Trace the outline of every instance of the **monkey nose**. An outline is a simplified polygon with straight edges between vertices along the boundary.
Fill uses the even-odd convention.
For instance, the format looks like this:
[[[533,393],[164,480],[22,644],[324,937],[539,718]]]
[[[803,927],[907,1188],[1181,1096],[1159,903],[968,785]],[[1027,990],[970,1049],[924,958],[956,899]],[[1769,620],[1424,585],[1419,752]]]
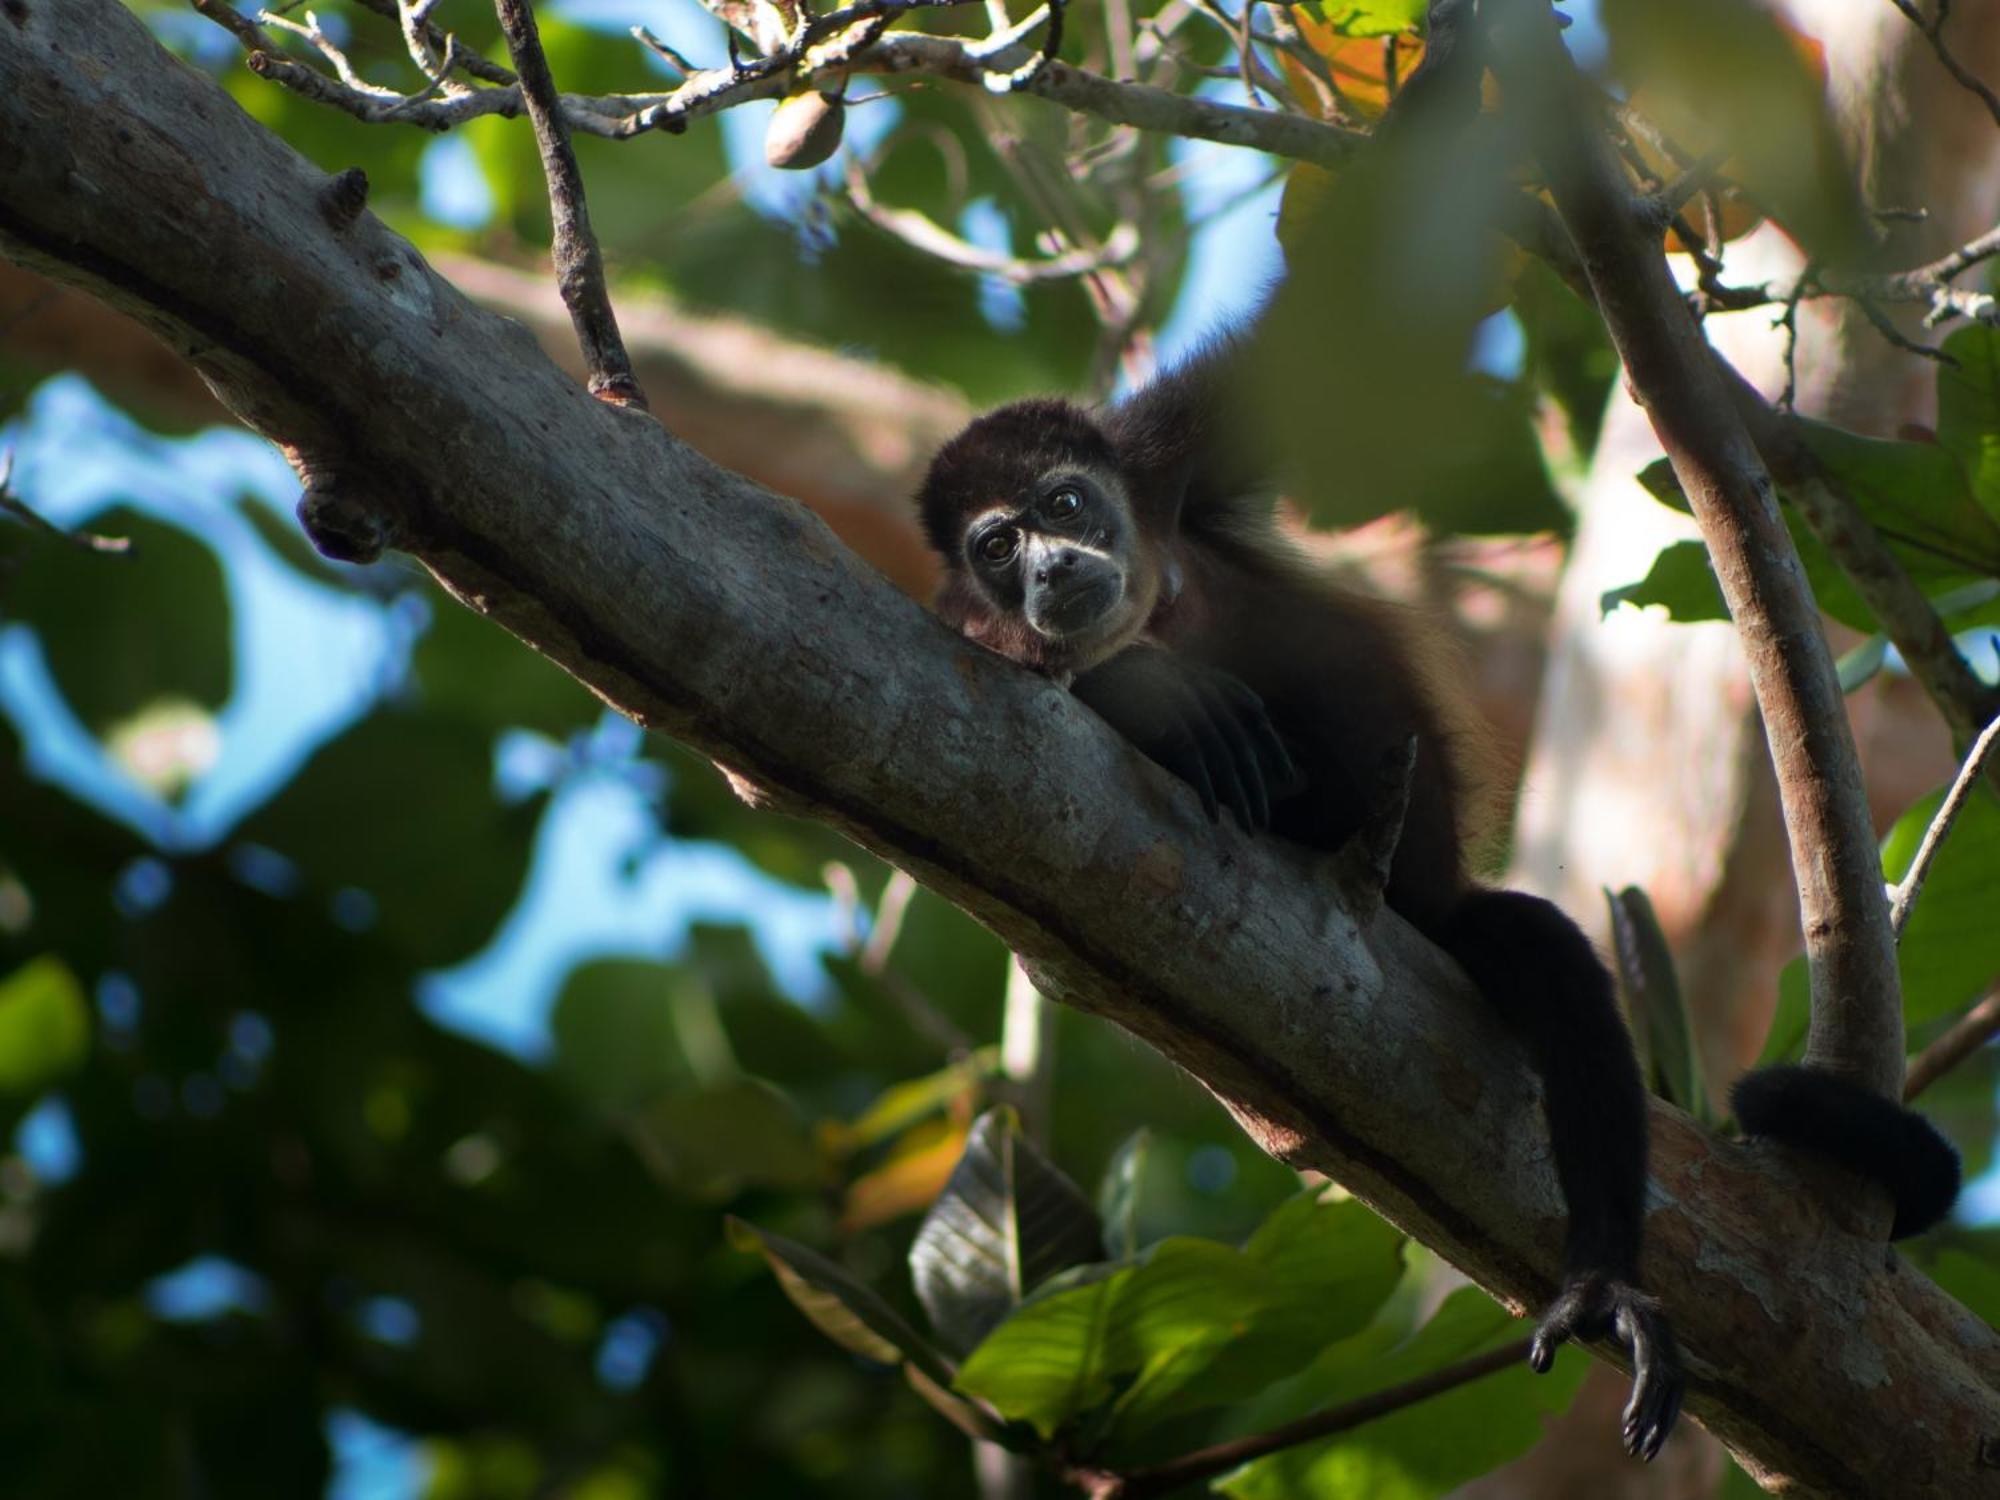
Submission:
[[[1079,554],[1073,548],[1065,548],[1048,557],[1040,568],[1036,570],[1036,582],[1046,584],[1053,576],[1073,571],[1079,560]]]

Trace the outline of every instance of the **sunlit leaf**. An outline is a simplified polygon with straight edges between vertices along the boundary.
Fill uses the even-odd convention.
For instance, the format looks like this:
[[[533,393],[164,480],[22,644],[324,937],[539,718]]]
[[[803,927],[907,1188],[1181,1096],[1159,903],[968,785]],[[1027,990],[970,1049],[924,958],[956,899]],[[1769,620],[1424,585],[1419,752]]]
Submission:
[[[1399,1234],[1357,1202],[1325,1203],[1307,1192],[1281,1206],[1242,1250],[1188,1236],[1165,1239],[1125,1266],[1090,1266],[1059,1279],[1000,1326],[971,1354],[960,1371],[959,1388],[982,1396],[1006,1416],[1031,1423],[1046,1436],[1116,1395],[1109,1430],[1128,1437],[1181,1412],[1236,1402],[1310,1363],[1326,1346],[1358,1331],[1377,1312],[1400,1276]]]
[[[1608,614],[1622,604],[1640,608],[1657,605],[1665,608],[1671,618],[1681,623],[1729,619],[1727,607],[1710,564],[1706,547],[1700,541],[1683,541],[1670,544],[1657,554],[1647,575],[1642,581],[1603,592],[1600,601],[1601,613]]]

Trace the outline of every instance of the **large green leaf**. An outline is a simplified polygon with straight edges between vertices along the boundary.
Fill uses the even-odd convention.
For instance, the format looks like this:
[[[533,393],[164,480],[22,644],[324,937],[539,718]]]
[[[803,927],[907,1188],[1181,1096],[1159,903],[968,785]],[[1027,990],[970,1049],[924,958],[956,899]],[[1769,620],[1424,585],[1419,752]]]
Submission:
[[[1338,1436],[1284,1451],[1241,1468],[1215,1487],[1240,1500],[1433,1500],[1528,1450],[1543,1435],[1548,1417],[1567,1408],[1589,1362],[1577,1351],[1565,1351],[1551,1375],[1537,1377],[1524,1363],[1400,1410]],[[1321,1406],[1335,1406],[1429,1374],[1519,1336],[1520,1325],[1477,1288],[1454,1291],[1424,1328],[1384,1358],[1342,1359],[1339,1350],[1329,1351],[1330,1378],[1315,1391]]]
[[[954,1352],[970,1351],[1032,1291],[1060,1271],[1102,1257],[1101,1229],[1089,1201],[1020,1131],[1010,1111],[995,1108],[975,1121],[959,1164],[918,1230],[908,1255],[915,1288],[941,1340]]]
[[[230,611],[221,569],[211,549],[185,531],[121,507],[91,518],[93,532],[130,538],[132,551],[119,555],[90,552],[47,538],[28,549],[0,587],[0,617],[23,620],[35,627],[51,671],[67,703],[88,728],[100,733],[155,701],[174,698],[218,710],[229,697],[232,673]]]
[[[1325,1204],[1307,1192],[1281,1206],[1242,1250],[1185,1236],[1164,1240],[1124,1267],[1093,1267],[1062,1280],[997,1327],[960,1370],[959,1389],[981,1396],[1010,1419],[1027,1421],[1047,1436],[1116,1395],[1109,1426],[1114,1437],[1130,1437],[1177,1413],[1239,1401],[1306,1366],[1330,1344],[1356,1333],[1380,1308],[1400,1277],[1399,1234],[1358,1203]]]
[[[1807,446],[1890,544],[1905,568],[1932,593],[1942,581],[2000,575],[2000,520],[1979,505],[1958,455],[1941,445],[1867,438],[1821,422],[1802,421],[1799,425]],[[1960,434],[1961,441],[1972,445],[1976,435]]]
[[[1708,558],[1706,547],[1700,541],[1683,541],[1670,544],[1657,554],[1645,580],[1603,592],[1599,608],[1606,615],[1622,603],[1640,608],[1654,605],[1665,606],[1671,618],[1682,623],[1729,619],[1728,611]]]

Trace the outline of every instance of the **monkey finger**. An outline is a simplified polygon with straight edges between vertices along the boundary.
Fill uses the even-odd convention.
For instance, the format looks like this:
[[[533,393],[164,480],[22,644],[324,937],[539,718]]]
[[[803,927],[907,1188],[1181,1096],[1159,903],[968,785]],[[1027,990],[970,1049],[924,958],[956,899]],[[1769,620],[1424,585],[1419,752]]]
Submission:
[[[1247,829],[1251,826],[1249,794],[1239,774],[1239,768],[1223,727],[1217,716],[1209,713],[1198,692],[1191,716],[1191,727],[1202,759],[1214,784],[1218,800],[1232,811],[1241,825]]]
[[[1234,705],[1223,695],[1220,684],[1213,684],[1209,694],[1209,719],[1226,744],[1236,777],[1245,794],[1246,806],[1239,814],[1247,830],[1256,831],[1268,828],[1270,819],[1269,802],[1265,780],[1257,751]]]
[[[1222,688],[1239,711],[1239,720],[1256,745],[1260,766],[1268,770],[1267,780],[1280,797],[1302,787],[1304,780],[1289,750],[1272,723],[1263,700],[1253,689],[1231,674],[1216,673]]]

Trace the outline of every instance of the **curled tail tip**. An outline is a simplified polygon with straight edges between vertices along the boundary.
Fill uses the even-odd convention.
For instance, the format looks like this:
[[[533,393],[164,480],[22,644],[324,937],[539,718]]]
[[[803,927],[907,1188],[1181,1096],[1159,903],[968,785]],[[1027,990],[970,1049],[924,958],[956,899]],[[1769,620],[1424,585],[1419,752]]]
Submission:
[[[1740,1079],[1730,1094],[1733,1110],[1746,1134],[1766,1137],[1832,1158],[1881,1185],[1895,1200],[1895,1217],[1890,1234],[1893,1240],[1917,1234],[1941,1221],[1951,1209],[1960,1189],[1961,1169],[1958,1152],[1928,1119],[1843,1078],[1802,1066],[1779,1066],[1756,1071]]]

